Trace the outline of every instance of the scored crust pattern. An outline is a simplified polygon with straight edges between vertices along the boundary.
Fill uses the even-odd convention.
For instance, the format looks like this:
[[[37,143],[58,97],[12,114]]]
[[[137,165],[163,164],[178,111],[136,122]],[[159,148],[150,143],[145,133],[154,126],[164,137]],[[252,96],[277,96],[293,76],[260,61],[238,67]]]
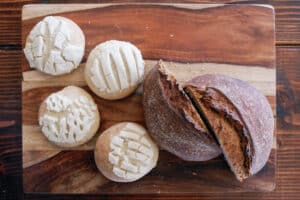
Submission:
[[[83,139],[87,135],[95,121],[96,114],[97,110],[97,106],[91,101],[86,97],[82,95],[75,99],[71,99],[58,93],[54,93],[45,100],[47,112],[39,118],[39,123],[44,134],[50,141],[58,143],[75,143]]]
[[[28,61],[31,68],[35,68],[48,74],[55,75],[59,75],[71,72],[74,69],[78,67],[80,63],[84,53],[84,47],[85,43],[83,34],[79,27],[73,22],[65,18],[61,17],[56,17],[50,16],[45,18],[36,25],[32,30],[28,36],[26,41],[26,45],[24,49],[24,53]],[[74,37],[75,37],[81,38],[76,42]],[[80,36],[73,36],[77,34],[80,34]]]
[[[120,132],[120,134],[114,136],[111,141],[110,146],[110,151],[108,157],[109,161],[113,166],[112,170],[115,175],[121,178],[128,179],[137,179],[141,177],[151,170],[153,166],[154,152],[149,138],[145,137],[147,133],[145,129],[135,125],[131,124],[127,124]]]
[[[118,41],[112,40],[100,44],[92,51],[87,63],[88,68],[88,75],[96,88],[101,92],[112,93],[132,87],[141,82],[144,72],[144,62],[142,56],[140,52],[135,46],[128,42]]]

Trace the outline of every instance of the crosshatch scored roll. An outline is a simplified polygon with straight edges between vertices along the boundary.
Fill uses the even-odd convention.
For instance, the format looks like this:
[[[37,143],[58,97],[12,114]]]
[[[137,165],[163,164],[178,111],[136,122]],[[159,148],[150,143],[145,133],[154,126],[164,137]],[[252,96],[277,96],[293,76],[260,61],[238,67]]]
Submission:
[[[85,78],[88,85],[92,91],[102,98],[111,100],[116,99],[120,99],[125,97],[131,94],[137,87],[139,83],[143,80],[144,72],[144,62],[140,50],[132,44],[128,42],[113,40],[108,41],[98,45],[92,50],[88,57],[85,70]]]
[[[98,129],[100,124],[100,115],[98,111],[97,106],[90,95],[84,90],[78,87],[74,86],[68,86],[61,90],[48,96],[43,102],[40,107],[39,112],[39,124],[43,133],[47,138],[51,142],[59,146],[64,147],[73,147],[78,146],[86,142],[92,138]]]
[[[98,168],[104,176],[111,180],[118,182],[131,182],[140,179],[152,170],[156,166],[158,158],[159,150],[156,144],[152,141],[145,128],[138,124],[130,122],[122,122],[124,123],[119,123],[105,130],[99,137],[96,143],[94,155],[96,164]]]
[[[24,51],[25,56],[29,63],[30,67],[51,75],[61,75],[69,73],[78,67],[82,59],[84,54],[85,44],[85,38],[83,33],[79,26],[72,21],[66,18],[58,16],[48,16],[34,26],[30,33],[27,37],[25,46]]]

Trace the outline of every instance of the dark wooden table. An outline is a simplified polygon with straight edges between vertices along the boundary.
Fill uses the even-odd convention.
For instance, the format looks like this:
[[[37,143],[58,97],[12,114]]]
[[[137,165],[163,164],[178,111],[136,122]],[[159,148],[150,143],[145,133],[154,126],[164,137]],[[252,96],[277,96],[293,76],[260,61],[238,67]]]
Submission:
[[[230,0],[171,0],[159,2],[187,2],[210,3],[261,3],[270,4],[275,7],[276,15],[276,38],[277,60],[277,123],[278,145],[277,184],[275,192],[261,193],[238,193],[208,194],[197,196],[164,196],[154,195],[130,196],[131,199],[185,199],[189,198],[194,199],[272,199],[300,199],[300,1],[284,0],[272,0],[252,1],[242,0],[238,1]],[[0,199],[78,199],[80,197],[59,195],[51,196],[43,194],[35,195],[23,194],[22,187],[21,148],[21,66],[21,11],[22,5],[29,3],[59,3],[81,2],[79,1],[41,1],[19,0],[1,0],[0,3]],[[99,196],[80,196],[81,199],[99,199]],[[122,198],[119,196],[106,196],[101,199],[117,199]],[[94,2],[125,2],[120,0],[102,1],[91,1]]]

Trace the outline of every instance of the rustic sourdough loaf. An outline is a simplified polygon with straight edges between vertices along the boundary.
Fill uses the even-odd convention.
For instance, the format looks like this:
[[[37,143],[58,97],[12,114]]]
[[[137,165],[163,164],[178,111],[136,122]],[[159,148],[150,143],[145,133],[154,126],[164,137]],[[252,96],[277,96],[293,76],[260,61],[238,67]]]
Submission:
[[[188,97],[161,61],[149,72],[145,79],[143,91],[143,105],[146,124],[150,134],[160,147],[176,155],[184,160],[195,161],[202,161],[211,159],[219,155],[221,151],[211,134],[209,134],[207,129],[193,105]]]
[[[240,181],[256,173],[266,164],[272,147],[274,127],[274,122],[272,110],[265,96],[253,87],[243,81],[225,76],[221,75],[205,75],[194,78],[185,85],[184,89],[190,98],[207,125],[218,141],[221,147],[225,157],[230,167]]]

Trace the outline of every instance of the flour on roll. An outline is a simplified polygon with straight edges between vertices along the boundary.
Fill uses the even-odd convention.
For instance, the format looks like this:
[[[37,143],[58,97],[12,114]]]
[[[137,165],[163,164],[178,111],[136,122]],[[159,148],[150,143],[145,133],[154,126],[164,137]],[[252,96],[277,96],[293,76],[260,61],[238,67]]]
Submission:
[[[137,87],[140,82],[142,82],[144,73],[144,62],[141,53],[137,47],[128,42],[114,40],[110,40],[102,43],[98,45],[93,49],[88,57],[85,70],[85,78],[88,85],[94,93],[101,97],[105,99],[120,99],[125,97],[132,93]]]
[[[95,150],[95,160],[98,168],[102,173],[106,177],[111,180],[118,182],[131,182],[137,180],[141,178],[151,171],[156,165],[158,159],[158,155],[159,151],[157,146],[152,140],[149,136],[146,130],[141,126],[135,123],[128,122],[124,122],[115,125],[109,128],[102,133],[99,137],[96,143]]]
[[[48,96],[41,105],[39,112],[39,124],[43,133],[49,141],[59,146],[64,147],[72,147],[80,145],[86,142],[93,137],[97,130],[99,126],[100,120],[100,116],[96,105],[90,95],[82,89],[74,86],[69,86],[59,91]]]
[[[29,63],[30,67],[38,70],[47,74],[54,75],[61,75],[69,73],[78,67],[82,59],[84,54],[85,44],[85,38],[83,33],[81,29],[72,21],[66,18],[58,16],[48,16],[38,23],[34,27],[29,34],[26,40],[24,51],[25,56]]]

